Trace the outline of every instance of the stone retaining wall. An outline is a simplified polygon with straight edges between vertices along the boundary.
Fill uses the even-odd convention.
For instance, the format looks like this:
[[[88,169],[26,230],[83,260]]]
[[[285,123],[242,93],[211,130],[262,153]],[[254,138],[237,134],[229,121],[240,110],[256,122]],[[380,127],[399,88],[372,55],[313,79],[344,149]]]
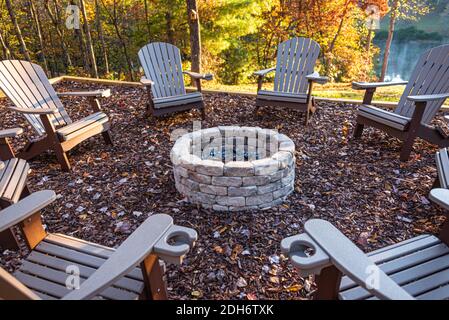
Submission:
[[[268,208],[281,204],[290,193],[294,191],[295,169],[295,147],[293,141],[284,135],[272,130],[248,127],[233,127],[220,127],[200,130],[185,135],[178,139],[173,148],[171,154],[172,161],[174,165],[174,176],[177,190],[187,197],[190,202],[200,204],[204,207],[219,211],[236,211],[262,209]]]

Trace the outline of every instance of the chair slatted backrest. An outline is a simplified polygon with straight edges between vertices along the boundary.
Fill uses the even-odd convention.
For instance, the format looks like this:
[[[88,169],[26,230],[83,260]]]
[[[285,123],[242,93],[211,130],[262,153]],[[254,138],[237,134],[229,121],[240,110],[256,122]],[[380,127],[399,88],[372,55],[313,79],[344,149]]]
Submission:
[[[317,42],[309,38],[295,37],[278,45],[276,71],[274,83],[274,90],[287,93],[307,93],[309,84],[305,76],[306,76],[314,72],[314,68],[320,52],[320,47]]]
[[[175,46],[168,43],[156,42],[154,43],[150,43],[140,49],[138,54],[140,62],[144,70],[146,78],[151,80],[155,83],[152,87],[152,93],[155,98],[167,97],[185,94],[186,93],[182,69],[180,50]]]
[[[42,68],[38,65],[26,61],[14,60],[5,60],[0,62],[0,87],[5,94],[9,97],[16,107],[23,108],[57,108],[59,112],[49,117],[55,126],[64,126],[72,122],[55,91]],[[25,117],[39,135],[43,135],[45,132],[43,125],[38,115],[30,114],[26,114]]]
[[[414,110],[414,102],[407,100],[407,96],[420,95],[425,95],[445,93],[449,92],[449,45],[444,45],[430,49],[425,52],[418,61],[395,111],[395,113],[408,117],[412,117]],[[426,124],[430,123],[444,102],[444,99],[429,102],[423,116],[422,123]]]

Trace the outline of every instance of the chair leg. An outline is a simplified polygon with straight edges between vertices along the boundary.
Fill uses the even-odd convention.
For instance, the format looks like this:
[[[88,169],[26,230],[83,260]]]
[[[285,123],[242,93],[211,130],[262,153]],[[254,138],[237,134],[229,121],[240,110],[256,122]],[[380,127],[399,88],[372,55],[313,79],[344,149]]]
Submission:
[[[304,125],[307,126],[310,118],[310,114],[311,112],[309,108],[310,107],[308,107],[305,113],[305,118]]]
[[[317,290],[314,295],[314,300],[338,300],[339,291],[341,280],[342,274],[337,268],[333,266],[329,266],[321,270],[320,275],[317,275],[315,279],[317,284]]]
[[[18,242],[18,240],[15,235],[13,231],[10,229],[8,229],[1,232],[0,233],[0,247],[3,249],[17,250],[20,249]]]
[[[52,143],[46,138],[43,138],[28,142],[25,147],[21,150],[17,156],[19,158],[26,160],[30,160],[48,150],[48,146]]]
[[[311,109],[310,109],[312,114],[314,114],[315,113],[317,108],[316,103],[316,101],[314,97],[312,97],[311,100]]]
[[[440,188],[441,186],[440,180],[438,176],[437,176],[432,185],[431,189]]]
[[[20,249],[18,240],[15,234],[12,229],[8,229],[1,232],[0,233],[0,248],[5,249],[16,250]],[[0,208],[4,208],[8,207],[11,203],[2,200],[0,204]]]
[[[145,285],[144,290],[141,295],[140,299],[153,300],[167,300],[167,290],[166,283],[164,279],[163,271],[159,263],[158,255],[151,254],[141,263],[141,267],[144,279]]]
[[[71,170],[71,166],[66,153],[65,153],[60,144],[56,144],[54,148],[55,153],[59,163],[60,164],[63,171],[69,171]]]
[[[360,138],[362,135],[364,129],[364,125],[359,123],[357,123],[353,133],[353,137],[356,138]]]
[[[449,220],[447,216],[446,215],[446,219],[443,224],[440,228],[439,232],[438,237],[442,242],[449,246]]]
[[[103,139],[105,140],[106,144],[113,145],[113,142],[112,137],[110,131],[111,130],[107,130],[107,131],[102,132]]]
[[[201,116],[202,120],[205,120],[206,118],[206,112],[204,104],[200,109],[201,111]]]
[[[400,159],[403,163],[404,162],[408,161],[413,148],[413,145],[416,138],[416,135],[410,135],[409,133],[409,135],[404,142],[400,154]]]

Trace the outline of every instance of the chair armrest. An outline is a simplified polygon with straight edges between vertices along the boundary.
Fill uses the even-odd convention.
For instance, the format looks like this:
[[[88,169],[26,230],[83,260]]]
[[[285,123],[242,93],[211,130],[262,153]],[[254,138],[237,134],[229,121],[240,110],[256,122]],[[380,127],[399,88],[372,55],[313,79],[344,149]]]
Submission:
[[[46,115],[50,115],[58,112],[60,111],[56,108],[37,108],[39,109],[33,108],[26,108],[12,107],[8,107],[8,109],[24,114],[29,114]]]
[[[188,251],[190,247],[190,234],[180,234],[179,230],[171,231],[174,222],[170,216],[163,214],[158,214],[150,217],[130,235],[108,259],[103,263],[99,269],[95,272],[81,285],[79,289],[73,291],[62,298],[65,300],[77,300],[93,298],[119,279],[128,273],[153,252],[155,247],[161,240],[168,241],[173,237],[180,238],[184,238],[189,244],[181,244],[184,248],[182,252]],[[181,251],[177,247],[174,251],[178,253]],[[179,247],[179,245],[174,246]]]
[[[110,88],[105,90],[86,91],[74,92],[59,92],[56,94],[60,97],[68,97],[72,96],[79,97],[89,97],[102,98],[106,98],[111,96],[111,92]]]
[[[326,84],[329,80],[329,78],[325,76],[320,76],[318,72],[314,72],[314,73],[307,75],[306,78],[307,79],[310,81],[315,82],[322,85]]]
[[[411,101],[418,102],[426,102],[438,100],[445,99],[449,98],[449,93],[445,93],[441,94],[436,94],[424,95],[408,96],[407,99]]]
[[[50,190],[44,190],[33,193],[14,204],[0,211],[0,232],[12,227],[16,225],[47,206],[51,203],[56,200],[56,195],[54,191]]]
[[[0,130],[0,139],[3,138],[17,137],[18,136],[23,133],[23,129],[21,128],[12,128],[8,129]]]
[[[140,82],[142,85],[147,86],[153,86],[154,84],[154,82],[152,80],[148,79],[145,77],[141,77]]]
[[[269,73],[277,69],[275,68],[277,67],[270,67],[272,68],[262,69],[264,70],[259,70],[254,72],[253,75],[264,77]]]
[[[213,75],[211,74],[202,74],[190,71],[183,71],[184,74],[188,75],[192,78],[197,80],[199,79],[209,81],[213,80]]]
[[[366,255],[337,229],[330,223],[326,221],[317,219],[306,221],[304,228],[306,233],[297,236],[284,239],[281,246],[283,251],[287,253],[291,256],[293,264],[302,269],[303,275],[305,271],[309,270],[308,274],[317,273],[323,268],[331,264],[348,276],[359,285],[364,288],[377,297],[385,299],[396,299],[401,300],[414,298],[410,295],[389,277]],[[310,255],[306,254],[309,248],[315,251]],[[375,280],[372,286],[369,280]]]
[[[439,188],[435,188],[430,191],[429,195],[429,199],[436,204],[447,210],[449,210],[449,190],[447,189]]]
[[[330,223],[326,221],[318,219],[313,219],[306,222],[304,228],[306,232],[331,259],[332,264],[358,284],[377,297],[382,299],[403,300],[415,299],[388,276],[364,253],[336,228]],[[369,283],[370,278],[379,284],[371,286]]]
[[[407,81],[397,81],[393,82],[374,82],[370,83],[366,82],[352,82],[352,88],[356,90],[360,90],[373,89],[380,87],[384,87],[400,85],[405,85],[409,82]]]

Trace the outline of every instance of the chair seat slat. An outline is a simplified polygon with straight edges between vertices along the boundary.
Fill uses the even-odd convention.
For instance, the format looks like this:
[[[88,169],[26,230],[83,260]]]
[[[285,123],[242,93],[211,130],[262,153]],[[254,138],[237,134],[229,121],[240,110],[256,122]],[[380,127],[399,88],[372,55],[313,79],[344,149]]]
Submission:
[[[38,277],[45,280],[65,287],[67,278],[71,274],[64,271],[60,271],[45,267],[45,266],[33,263],[26,261],[24,261],[20,269],[20,272],[33,276]],[[107,299],[116,299],[129,300],[136,299],[139,293],[124,290],[113,287],[109,287],[99,295]],[[80,276],[80,284],[82,284],[87,278]]]
[[[94,260],[92,267],[98,267],[100,263],[104,260],[108,258],[114,253],[114,249],[103,246],[65,235],[57,234],[50,234],[46,237],[45,242],[49,244],[53,244],[62,248],[69,250],[64,252],[64,254],[70,254],[72,249],[76,254],[81,253],[81,255],[77,256],[77,259],[81,259],[80,262],[83,262],[83,255],[85,256],[96,257],[103,260]],[[143,280],[143,276],[139,267],[135,267],[128,275],[130,277],[137,280]]]

